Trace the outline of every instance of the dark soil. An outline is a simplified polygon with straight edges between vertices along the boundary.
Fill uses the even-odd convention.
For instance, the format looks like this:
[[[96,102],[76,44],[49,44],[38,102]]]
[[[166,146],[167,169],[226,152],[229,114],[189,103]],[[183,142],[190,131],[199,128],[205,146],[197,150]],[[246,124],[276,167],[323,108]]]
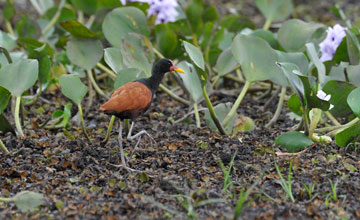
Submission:
[[[187,107],[169,99],[167,95],[159,93],[148,112],[136,121],[135,132],[145,128],[156,140],[157,145],[151,145],[149,138],[143,138],[140,147],[128,161],[129,166],[142,172],[129,172],[114,165],[120,164],[116,129],[113,130],[109,143],[103,148],[99,142],[103,140],[110,117],[96,111],[103,99],[97,99],[91,109],[86,109],[86,122],[93,141],[89,143],[75,126],[70,131],[75,137],[74,141],[65,136],[61,130],[30,129],[30,125],[25,129],[27,138],[19,139],[8,133],[3,141],[12,153],[8,155],[0,152],[0,181],[1,195],[12,196],[24,189],[43,193],[46,197],[46,203],[37,212],[20,213],[14,204],[3,204],[0,209],[0,219],[15,217],[23,218],[25,214],[28,218],[48,217],[58,219],[70,218],[103,219],[159,219],[171,216],[176,217],[169,210],[176,210],[183,215],[176,218],[184,218],[187,212],[178,200],[187,196],[194,204],[209,199],[223,199],[223,201],[197,207],[194,212],[201,219],[231,219],[239,192],[246,190],[256,181],[258,182],[242,215],[244,219],[334,219],[343,216],[353,219],[360,217],[359,150],[340,148],[333,144],[327,145],[314,144],[309,150],[297,156],[281,156],[276,158],[283,175],[287,178],[290,160],[293,159],[292,190],[296,202],[292,203],[280,185],[280,179],[275,169],[273,157],[273,143],[276,137],[295,124],[285,117],[286,109],[273,129],[263,129],[269,115],[261,110],[265,100],[257,101],[248,94],[239,110],[240,114],[253,118],[257,126],[256,131],[240,133],[234,138],[221,136],[207,128],[203,122],[201,128],[195,128],[195,120],[191,117],[184,123],[172,124],[170,118],[176,119],[186,114]],[[224,184],[224,174],[219,164],[220,159],[228,168],[230,160],[235,153],[234,167],[230,175],[233,185],[229,190],[222,192]],[[57,108],[55,103],[39,118],[31,118],[32,124],[41,123]],[[330,180],[337,185],[337,201],[330,200],[327,206],[325,200],[331,193]],[[214,103],[234,101],[236,96],[211,96]],[[308,195],[303,184],[315,186],[312,199]],[[131,152],[136,141],[125,143],[127,153]],[[162,203],[168,210],[159,208],[156,203]],[[274,111],[277,103],[273,103],[269,111]],[[29,109],[28,116],[32,115],[31,111],[35,106]],[[59,97],[62,101],[63,104],[67,98]]]
[[[296,123],[285,116],[288,111],[286,105],[277,123],[270,129],[263,128],[277,107],[275,100],[266,112],[261,111],[266,99],[257,100],[253,97],[261,94],[247,94],[237,113],[250,117],[256,122],[256,129],[251,132],[243,132],[234,137],[222,136],[210,130],[202,120],[201,128],[196,128],[193,115],[183,122],[176,124],[171,123],[187,114],[188,107],[171,99],[165,94],[159,92],[147,113],[136,120],[134,133],[144,129],[157,141],[154,146],[148,138],[143,138],[138,150],[130,156],[137,141],[124,143],[129,167],[144,172],[129,172],[116,166],[121,163],[117,140],[117,120],[109,142],[104,148],[100,143],[104,138],[110,117],[96,111],[105,99],[96,97],[91,108],[85,108],[85,120],[92,142],[87,141],[80,128],[74,125],[69,130],[74,138],[65,135],[61,129],[53,130],[38,129],[38,126],[45,122],[55,110],[61,109],[68,100],[57,92],[42,95],[50,104],[41,99],[34,107],[26,107],[28,122],[24,129],[27,137],[21,140],[9,133],[1,138],[11,152],[7,155],[0,151],[0,195],[6,197],[27,190],[43,193],[47,202],[34,212],[21,213],[13,203],[0,203],[0,219],[145,219],[184,218],[191,217],[183,205],[187,200],[194,205],[210,199],[216,201],[195,208],[193,218],[206,219],[231,219],[240,193],[247,190],[252,184],[257,183],[249,197],[240,219],[342,219],[360,219],[360,149],[355,147],[341,148],[333,144],[326,145],[314,144],[306,151],[298,155],[290,156],[274,156],[283,176],[287,180],[290,161],[293,160],[291,184],[295,202],[292,203],[281,186],[280,178],[275,168],[273,153],[281,150],[273,146],[274,140],[282,133],[291,129]],[[220,165],[221,160],[228,169],[233,154],[235,155],[234,164],[230,174],[233,185],[223,193],[224,175]],[[226,91],[210,96],[214,104],[235,101],[237,95],[231,95]],[[336,183],[337,200],[328,198],[333,194],[330,182]],[[315,185],[311,199],[303,185]],[[44,114],[35,113],[36,109],[47,104]],[[312,10],[313,1],[300,1],[309,4],[303,11]],[[254,10],[250,16],[256,17],[258,12]],[[78,110],[74,106],[72,110],[73,116]],[[6,114],[10,120],[11,116],[8,108]],[[315,20],[326,22],[323,17]],[[351,6],[357,1],[348,1]],[[84,106],[88,100],[83,101]]]

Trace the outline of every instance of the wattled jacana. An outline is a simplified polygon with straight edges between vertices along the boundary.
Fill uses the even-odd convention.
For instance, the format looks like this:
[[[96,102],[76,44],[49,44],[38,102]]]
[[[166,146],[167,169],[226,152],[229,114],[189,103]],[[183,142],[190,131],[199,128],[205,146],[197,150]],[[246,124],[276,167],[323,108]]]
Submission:
[[[167,59],[162,59],[155,63],[152,69],[152,76],[148,78],[145,78],[130,82],[127,83],[119,88],[114,92],[109,100],[101,106],[99,110],[102,111],[106,114],[113,115],[121,119],[129,119],[133,120],[142,114],[148,109],[152,101],[153,97],[159,86],[165,74],[165,73],[173,71],[184,73],[182,69],[176,67],[171,60]],[[121,166],[129,170],[133,170],[126,166],[122,143],[122,126],[120,120],[119,125],[119,135],[118,140],[120,149],[122,164]],[[132,120],[132,122],[127,139],[132,140],[145,134],[151,137],[145,130],[143,130],[136,134],[132,136],[131,135],[132,130],[134,123]]]

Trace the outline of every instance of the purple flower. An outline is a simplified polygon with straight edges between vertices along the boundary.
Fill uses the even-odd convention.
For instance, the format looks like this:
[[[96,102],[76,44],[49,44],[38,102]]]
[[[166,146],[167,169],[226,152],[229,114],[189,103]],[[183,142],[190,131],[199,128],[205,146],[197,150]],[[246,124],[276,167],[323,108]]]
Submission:
[[[324,62],[332,59],[335,53],[337,48],[340,44],[343,39],[346,35],[345,30],[341,25],[337,24],[332,28],[330,26],[327,31],[327,35],[325,39],[319,44],[322,54],[320,61]]]
[[[174,22],[179,13],[177,12],[176,8],[178,4],[176,0],[129,0],[133,2],[136,1],[140,2],[147,3],[151,6],[150,7],[147,12],[148,12],[148,16],[154,15],[156,18],[155,24],[165,23],[170,22]],[[124,6],[126,4],[126,0],[120,0]]]

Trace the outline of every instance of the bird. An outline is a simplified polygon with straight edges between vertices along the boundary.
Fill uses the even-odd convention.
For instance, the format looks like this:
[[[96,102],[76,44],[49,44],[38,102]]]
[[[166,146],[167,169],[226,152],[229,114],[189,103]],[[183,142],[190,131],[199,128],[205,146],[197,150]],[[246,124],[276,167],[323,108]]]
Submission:
[[[152,75],[148,78],[144,78],[129,82],[123,85],[113,92],[109,100],[100,106],[99,110],[104,113],[109,115],[113,115],[120,119],[119,124],[119,129],[118,143],[120,147],[121,164],[120,166],[130,171],[134,171],[134,169],[127,167],[123,150],[122,127],[121,120],[127,119],[131,119],[132,123],[127,138],[129,141],[139,137],[138,143],[136,144],[135,149],[140,140],[141,136],[145,134],[152,138],[144,129],[135,135],[131,135],[134,124],[134,120],[139,116],[145,113],[151,104],[154,96],[164,76],[168,72],[177,71],[175,72],[184,73],[184,70],[175,66],[172,60],[166,58],[162,58],[153,65],[152,70]]]

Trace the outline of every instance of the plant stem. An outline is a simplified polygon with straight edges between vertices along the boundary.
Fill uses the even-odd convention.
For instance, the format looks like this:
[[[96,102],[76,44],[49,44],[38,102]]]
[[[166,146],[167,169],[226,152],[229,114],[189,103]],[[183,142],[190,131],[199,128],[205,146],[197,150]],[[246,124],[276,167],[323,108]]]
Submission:
[[[108,97],[105,94],[100,88],[97,84],[92,74],[92,72],[90,68],[88,71],[87,69],[87,74],[94,88],[98,94],[106,98]]]
[[[110,135],[110,134],[112,130],[113,125],[116,118],[114,115],[112,115],[108,128],[106,135],[106,137],[104,141],[102,143],[103,146],[106,145],[107,141],[108,142]]]
[[[271,127],[277,120],[281,112],[283,106],[285,94],[286,94],[286,87],[282,87],[281,89],[280,98],[278,103],[277,108],[273,117],[265,126],[267,128]]]
[[[78,104],[78,109],[80,113],[80,116],[82,127],[84,134],[88,140],[90,143],[91,141],[91,140],[87,133],[84,120],[83,116],[83,112],[82,109],[81,104]]]
[[[272,22],[272,20],[270,19],[266,19],[266,22],[264,23],[263,30],[268,30]]]
[[[249,81],[245,81],[244,88],[243,86],[242,90],[237,99],[233,105],[231,109],[225,118],[222,123],[222,124],[225,128],[231,120],[240,104],[246,93],[248,89],[251,84],[251,82]]]
[[[108,68],[104,65],[100,63],[97,63],[96,66],[100,69],[104,71],[110,75],[110,78],[111,76],[114,80],[115,79],[117,78],[117,74],[115,74],[112,70]]]
[[[303,111],[304,127],[304,133],[307,137],[309,134],[309,119],[308,112],[305,107],[304,109],[303,107]]]
[[[34,96],[33,97],[30,102],[25,103],[25,106],[29,106],[32,105],[37,102],[42,92],[42,85],[43,84],[39,83],[39,92]]]
[[[331,120],[334,125],[337,126],[341,126],[341,125],[336,119],[329,111],[325,111],[325,114],[329,120]]]
[[[82,25],[84,22],[84,16],[83,12],[79,10],[78,13],[78,19],[77,19]]]
[[[124,119],[124,130],[126,135],[128,135],[130,128],[130,120],[128,119]]]
[[[8,198],[0,197],[0,201],[3,202],[11,202],[14,200],[12,198]]]
[[[43,30],[41,33],[41,35],[40,39],[42,39],[50,30],[56,23],[58,20],[61,14],[61,11],[65,3],[65,0],[61,0],[61,1],[57,10],[54,16]]]
[[[182,98],[173,93],[172,91],[167,88],[162,84],[160,84],[159,88],[166,93],[171,97],[177,101],[178,101],[184,104],[189,106],[190,104],[190,102],[189,101]]]
[[[4,53],[5,56],[9,64],[13,63],[12,62],[11,56],[10,55],[6,48],[0,46],[0,52]]]
[[[194,111],[195,115],[196,123],[197,128],[200,128],[201,124],[200,123],[200,118],[198,110],[198,107],[196,102],[194,102],[193,107],[194,107]]]
[[[222,135],[226,135],[226,133],[218,118],[217,117],[211,102],[206,90],[206,86],[203,86],[202,89],[205,100],[211,116],[216,126]]]
[[[1,148],[4,152],[9,153],[8,149],[6,147],[0,138],[0,150]]]
[[[164,56],[160,53],[162,52],[158,51],[155,47],[152,47],[153,52],[160,58],[164,58]]]
[[[10,22],[7,20],[6,19],[5,23],[7,31],[13,36],[16,37],[16,35],[12,27]]]
[[[19,97],[16,97],[16,101],[15,112],[14,117],[16,128],[18,132],[18,134],[22,137],[24,137],[24,134],[21,127],[19,116],[20,104],[21,100],[21,96],[17,96]]]
[[[321,132],[334,131],[332,130],[340,129],[344,128],[344,129],[349,127],[353,125],[359,121],[360,119],[358,118],[356,118],[351,121],[343,125],[339,125],[335,126],[327,127],[316,129],[315,131],[320,133]]]

